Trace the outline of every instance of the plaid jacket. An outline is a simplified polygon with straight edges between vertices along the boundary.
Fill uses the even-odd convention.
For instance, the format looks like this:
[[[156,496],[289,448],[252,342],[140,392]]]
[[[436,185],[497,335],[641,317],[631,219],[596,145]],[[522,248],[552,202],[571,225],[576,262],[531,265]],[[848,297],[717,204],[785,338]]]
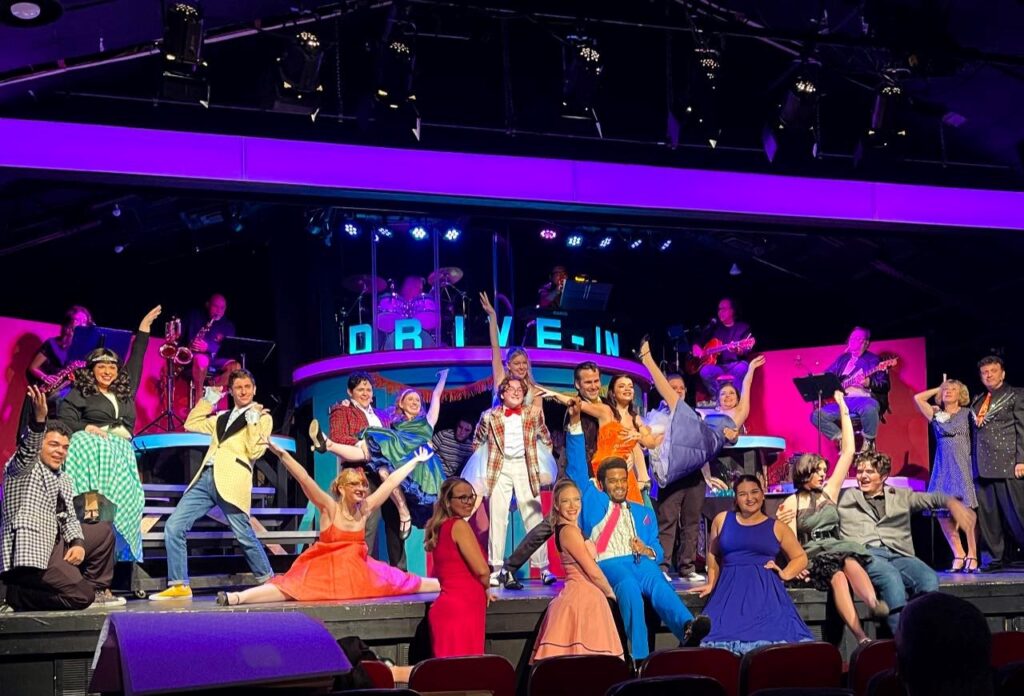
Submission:
[[[342,444],[355,445],[357,441],[356,435],[369,425],[365,413],[355,405],[338,402],[332,406],[329,412],[329,436],[332,441]],[[388,428],[390,421],[388,415],[382,411],[374,409],[383,426]]]
[[[46,569],[58,536],[70,545],[74,540],[85,541],[74,510],[71,478],[62,470],[53,471],[39,459],[44,433],[30,428],[21,439],[17,453],[5,464],[3,484],[3,498],[0,507],[0,573],[19,567]]]
[[[500,473],[504,457],[504,406],[500,406],[484,412],[478,422],[474,439],[474,451],[486,443],[488,448],[488,457],[486,475],[486,485],[488,493],[492,490]],[[535,416],[530,408],[523,408],[522,414],[525,451],[525,455],[531,490],[536,497],[540,491],[540,477],[537,450],[538,439],[550,447],[551,438],[543,419],[543,415]]]

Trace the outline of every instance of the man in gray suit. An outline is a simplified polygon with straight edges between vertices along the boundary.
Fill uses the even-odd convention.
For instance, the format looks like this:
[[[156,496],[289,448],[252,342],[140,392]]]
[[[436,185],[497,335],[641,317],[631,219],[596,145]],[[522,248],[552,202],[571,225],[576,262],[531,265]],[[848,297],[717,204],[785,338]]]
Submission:
[[[841,537],[867,546],[873,560],[865,567],[879,595],[891,607],[887,623],[894,634],[898,626],[900,612],[907,602],[907,597],[938,589],[938,579],[935,571],[915,556],[910,525],[911,513],[927,509],[947,508],[958,525],[966,527],[975,514],[957,500],[940,493],[921,493],[884,485],[891,471],[891,461],[888,455],[872,451],[859,453],[855,460],[859,488],[843,489],[838,501]]]
[[[75,515],[71,481],[62,468],[68,452],[71,431],[60,421],[47,421],[46,396],[36,387],[29,387],[28,396],[32,404],[33,416],[16,452],[4,467],[2,506],[0,510],[0,573],[7,588],[6,604],[0,605],[0,612],[58,609],[82,609],[92,605],[124,605],[124,599],[112,595],[109,589],[113,574],[115,546],[113,527],[107,522],[81,525]]]

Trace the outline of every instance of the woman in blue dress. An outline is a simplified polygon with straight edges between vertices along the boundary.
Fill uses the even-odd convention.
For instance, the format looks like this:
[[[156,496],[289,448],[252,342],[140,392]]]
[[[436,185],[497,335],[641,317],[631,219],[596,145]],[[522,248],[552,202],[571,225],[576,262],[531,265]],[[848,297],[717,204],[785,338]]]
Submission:
[[[915,394],[914,401],[920,412],[931,424],[936,440],[936,449],[928,492],[940,492],[958,499],[966,506],[976,510],[978,506],[972,471],[969,414],[970,395],[965,385],[957,380],[945,379],[939,387]],[[951,517],[939,517],[940,526],[954,556],[950,572],[974,573],[978,571],[977,541],[974,526],[960,530]],[[960,537],[961,530],[967,538],[966,554]],[[930,403],[933,398],[936,406]]]
[[[813,637],[798,613],[783,584],[799,574],[807,567],[807,557],[796,536],[788,526],[766,515],[764,508],[764,493],[760,479],[744,474],[732,486],[736,497],[736,511],[719,513],[712,523],[707,561],[708,583],[690,591],[702,597],[711,596],[703,611],[712,619],[712,629],[701,646],[720,647],[741,655],[755,648],[770,644],[812,641]],[[782,569],[774,561],[781,547],[789,561]]]

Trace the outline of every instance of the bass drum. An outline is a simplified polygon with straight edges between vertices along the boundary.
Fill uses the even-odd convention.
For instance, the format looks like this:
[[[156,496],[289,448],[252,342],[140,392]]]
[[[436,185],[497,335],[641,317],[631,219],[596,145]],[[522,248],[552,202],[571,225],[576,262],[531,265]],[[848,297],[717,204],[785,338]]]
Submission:
[[[425,332],[421,334],[422,348],[431,348],[436,346],[433,336]],[[387,335],[381,350],[395,350],[395,333],[391,333]],[[410,350],[411,348],[407,345],[403,350]]]
[[[406,308],[406,304],[397,293],[388,293],[381,296],[378,302],[376,321],[378,330],[387,333],[393,332],[395,328],[395,322],[404,316]]]
[[[412,317],[418,320],[425,331],[433,331],[438,325],[438,318],[437,306],[433,297],[426,293],[422,293],[411,301],[411,311]]]

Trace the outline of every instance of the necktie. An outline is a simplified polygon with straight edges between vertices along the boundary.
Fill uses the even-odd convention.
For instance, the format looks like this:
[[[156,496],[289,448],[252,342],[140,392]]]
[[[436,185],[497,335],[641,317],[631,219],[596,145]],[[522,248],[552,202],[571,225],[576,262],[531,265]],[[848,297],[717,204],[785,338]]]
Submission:
[[[511,408],[505,408],[504,414],[506,417],[514,415],[521,415],[522,411],[522,406]]]
[[[607,523],[599,536],[595,546],[598,554],[602,553],[606,550],[621,514],[621,505],[615,503]]]
[[[986,416],[990,406],[992,396],[991,392],[987,392],[985,397],[981,404],[977,414],[977,422],[980,426],[982,424]]]

